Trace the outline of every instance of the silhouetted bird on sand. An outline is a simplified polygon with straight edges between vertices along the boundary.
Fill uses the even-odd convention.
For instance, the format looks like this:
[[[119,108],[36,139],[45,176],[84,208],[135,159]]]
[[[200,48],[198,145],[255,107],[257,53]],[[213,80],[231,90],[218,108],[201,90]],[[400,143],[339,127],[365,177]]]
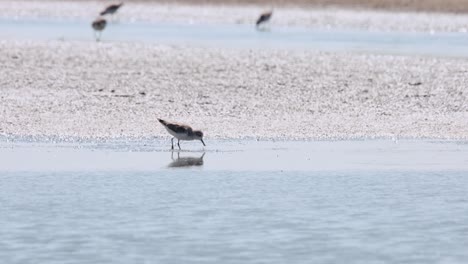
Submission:
[[[166,129],[173,137],[171,140],[172,145],[171,149],[174,149],[174,143],[173,141],[176,137],[178,141],[177,144],[180,150],[181,149],[180,144],[180,140],[189,140],[187,141],[196,140],[200,140],[204,146],[206,146],[203,140],[203,134],[204,133],[199,130],[193,130],[190,126],[183,124],[167,122],[167,121],[161,119],[157,119]]]
[[[109,14],[111,15],[115,14],[118,9],[123,5],[123,2],[118,3],[120,4],[113,4],[108,6],[105,10],[100,13],[101,16]]]
[[[103,18],[97,18],[96,20],[92,22],[92,27],[95,31],[96,42],[97,41],[99,41],[101,36],[102,31],[104,30],[107,24],[107,21]]]
[[[271,19],[273,12],[272,10],[265,12],[261,14],[259,18],[257,19],[256,26],[257,28],[261,25],[267,22]]]

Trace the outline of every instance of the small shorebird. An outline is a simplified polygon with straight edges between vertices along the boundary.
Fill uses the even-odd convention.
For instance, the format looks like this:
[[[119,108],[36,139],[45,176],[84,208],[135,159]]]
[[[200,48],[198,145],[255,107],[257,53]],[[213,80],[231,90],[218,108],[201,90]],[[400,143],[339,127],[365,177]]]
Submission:
[[[92,22],[92,27],[95,31],[95,35],[96,41],[99,41],[101,36],[102,31],[104,30],[107,24],[107,21],[103,18],[98,18]]]
[[[200,140],[204,146],[206,146],[203,140],[203,132],[199,130],[194,130],[189,126],[184,124],[172,123],[158,118],[158,120],[166,129],[173,137],[171,140],[172,145],[171,149],[174,149],[174,138],[177,138],[178,142],[177,143],[179,150],[181,149],[180,144],[180,140],[185,140],[189,141],[194,140]]]
[[[117,11],[123,4],[123,2],[118,3],[120,4],[114,4],[107,6],[105,10],[103,10],[100,14],[101,16],[109,14],[110,15],[114,15]]]
[[[271,18],[273,13],[273,10],[271,10],[266,12],[265,12],[261,14],[259,18],[257,19],[256,23],[256,27],[258,28],[263,24],[267,23]]]

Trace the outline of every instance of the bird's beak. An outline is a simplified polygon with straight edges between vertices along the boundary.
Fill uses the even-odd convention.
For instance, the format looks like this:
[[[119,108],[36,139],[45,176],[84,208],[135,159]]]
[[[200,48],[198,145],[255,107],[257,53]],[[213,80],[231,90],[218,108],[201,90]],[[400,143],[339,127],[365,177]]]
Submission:
[[[200,140],[204,146],[206,146],[203,140],[204,139],[200,139]]]

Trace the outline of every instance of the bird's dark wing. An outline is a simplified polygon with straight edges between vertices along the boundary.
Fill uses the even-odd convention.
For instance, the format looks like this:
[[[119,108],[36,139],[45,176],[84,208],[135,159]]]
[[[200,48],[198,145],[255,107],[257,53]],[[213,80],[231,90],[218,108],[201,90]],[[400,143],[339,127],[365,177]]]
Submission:
[[[261,15],[258,19],[256,23],[256,25],[258,25],[264,21],[265,20],[264,15]]]
[[[98,19],[94,21],[93,20],[92,27],[95,28],[93,29],[100,30],[104,29],[107,23],[108,22],[104,19]]]
[[[166,125],[168,128],[176,133],[190,133],[192,132],[192,128],[188,126],[184,125],[174,124],[167,123]]]
[[[100,13],[100,15],[112,14],[113,13],[117,11],[118,8],[119,10],[120,5],[111,5],[109,6],[105,9],[105,10]]]
[[[261,14],[257,21],[257,26],[261,23],[268,21],[271,17],[272,13],[273,14],[272,12],[267,12],[269,13],[265,13]]]
[[[259,24],[266,21],[270,19],[271,15],[271,13],[263,13],[265,14],[261,14],[261,15],[258,19],[256,23],[256,25],[260,25]]]

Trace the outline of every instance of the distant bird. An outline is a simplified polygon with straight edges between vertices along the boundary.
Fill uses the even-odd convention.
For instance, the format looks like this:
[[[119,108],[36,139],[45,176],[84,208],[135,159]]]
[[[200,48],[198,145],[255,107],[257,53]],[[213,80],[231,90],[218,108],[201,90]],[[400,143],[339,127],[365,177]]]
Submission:
[[[206,146],[203,140],[203,132],[199,130],[194,130],[189,126],[184,124],[174,123],[168,122],[164,120],[158,118],[158,120],[166,129],[173,137],[171,140],[172,145],[171,149],[174,149],[174,141],[173,143],[174,138],[177,138],[178,142],[177,143],[179,150],[181,149],[180,144],[180,140],[185,140],[189,141],[194,140],[200,140],[204,146]]]
[[[263,24],[268,22],[271,18],[273,13],[273,10],[272,10],[265,12],[261,14],[259,18],[258,18],[256,23],[256,27],[259,28],[259,26]]]
[[[120,4],[114,4],[107,6],[105,10],[104,10],[99,14],[102,16],[109,14],[111,15],[115,14],[118,9],[123,5],[123,2],[118,3]]]
[[[103,18],[98,18],[92,22],[92,27],[95,31],[96,42],[97,41],[99,41],[101,36],[102,31],[104,30],[107,24],[107,21]]]

